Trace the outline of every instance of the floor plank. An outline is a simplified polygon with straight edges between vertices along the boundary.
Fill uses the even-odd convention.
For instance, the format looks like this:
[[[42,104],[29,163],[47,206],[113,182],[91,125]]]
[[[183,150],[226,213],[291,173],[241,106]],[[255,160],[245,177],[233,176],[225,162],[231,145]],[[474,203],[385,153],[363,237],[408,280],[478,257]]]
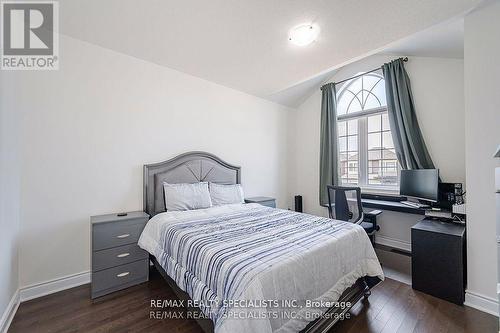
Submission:
[[[173,332],[186,333],[201,333],[203,332],[194,319],[150,319],[150,300],[176,299],[175,295],[158,273],[152,269],[149,282],[94,300],[90,300],[90,285],[85,285],[22,303],[12,322],[9,332],[13,333],[22,332],[50,333],[57,332]],[[350,310],[350,318],[336,324],[329,333],[356,333],[360,332],[375,333],[488,333],[498,332],[498,318],[471,308],[453,304],[416,291],[406,284],[391,279],[387,279],[372,290],[370,298],[359,303]]]

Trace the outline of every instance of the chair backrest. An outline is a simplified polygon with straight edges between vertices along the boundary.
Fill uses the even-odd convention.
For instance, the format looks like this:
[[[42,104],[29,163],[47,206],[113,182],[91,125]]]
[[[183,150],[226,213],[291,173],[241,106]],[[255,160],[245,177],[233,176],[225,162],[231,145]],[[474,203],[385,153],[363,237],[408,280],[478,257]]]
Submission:
[[[329,201],[328,208],[330,218],[355,223],[360,224],[363,220],[364,216],[361,201],[361,191],[359,187],[347,187],[327,185],[328,201]]]

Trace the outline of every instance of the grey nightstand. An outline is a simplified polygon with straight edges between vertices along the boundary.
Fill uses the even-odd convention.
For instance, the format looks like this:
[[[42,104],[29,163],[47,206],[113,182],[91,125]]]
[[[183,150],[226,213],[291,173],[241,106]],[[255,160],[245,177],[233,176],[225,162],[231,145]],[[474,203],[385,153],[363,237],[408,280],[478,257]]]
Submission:
[[[144,282],[148,280],[149,272],[149,258],[148,253],[140,248],[137,244],[139,237],[149,218],[149,215],[141,211],[128,212],[126,216],[119,216],[116,214],[110,214],[91,217],[91,266],[92,270],[91,289],[91,297],[94,298]]]
[[[257,203],[267,207],[276,208],[276,202],[275,198],[269,197],[252,197],[250,198],[245,198],[245,203]]]

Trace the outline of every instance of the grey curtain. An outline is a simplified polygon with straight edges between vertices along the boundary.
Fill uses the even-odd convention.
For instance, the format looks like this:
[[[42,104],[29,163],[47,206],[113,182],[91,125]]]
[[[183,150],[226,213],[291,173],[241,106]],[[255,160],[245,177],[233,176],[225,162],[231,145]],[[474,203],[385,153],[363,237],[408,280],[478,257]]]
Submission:
[[[404,63],[403,59],[397,59],[383,65],[382,69],[385,81],[388,112],[388,116],[397,157],[402,169],[431,169],[435,168],[427,149],[416,116],[414,102],[411,90],[410,81],[409,77],[404,67]]]
[[[329,83],[321,87],[322,92],[321,113],[320,144],[320,180],[319,197],[321,205],[328,205],[327,185],[338,185],[338,157],[337,122],[336,107],[337,105],[335,83]]]

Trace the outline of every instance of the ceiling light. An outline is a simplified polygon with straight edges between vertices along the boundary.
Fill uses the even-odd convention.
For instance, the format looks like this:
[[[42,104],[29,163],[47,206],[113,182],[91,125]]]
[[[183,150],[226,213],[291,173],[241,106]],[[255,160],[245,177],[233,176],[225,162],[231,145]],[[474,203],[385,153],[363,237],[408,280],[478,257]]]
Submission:
[[[319,34],[320,30],[319,26],[315,24],[301,24],[301,25],[294,27],[290,32],[289,36],[289,40],[296,45],[301,46],[305,46],[315,41]]]

